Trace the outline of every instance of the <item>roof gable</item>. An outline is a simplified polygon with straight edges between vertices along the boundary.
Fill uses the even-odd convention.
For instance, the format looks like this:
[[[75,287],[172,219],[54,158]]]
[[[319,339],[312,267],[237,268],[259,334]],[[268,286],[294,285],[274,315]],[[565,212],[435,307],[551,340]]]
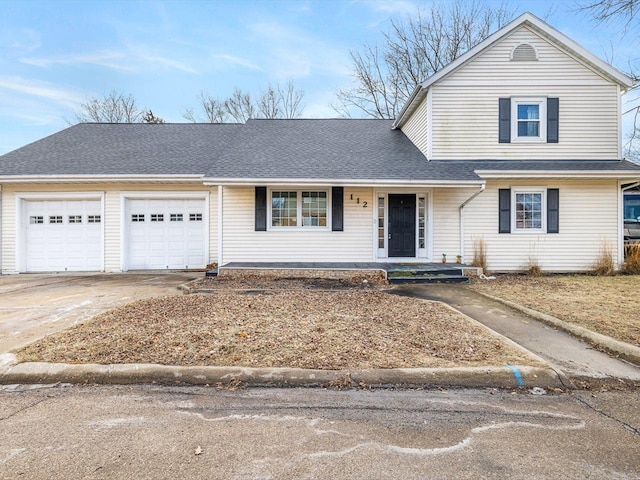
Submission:
[[[632,79],[591,53],[569,38],[532,14],[527,12],[517,18],[459,57],[441,70],[437,72],[415,88],[411,96],[404,106],[394,123],[392,128],[400,128],[426,96],[426,93],[430,86],[451,75],[483,53],[519,29],[526,28],[533,32],[568,55],[572,57],[602,77],[621,86],[624,91],[633,85]]]

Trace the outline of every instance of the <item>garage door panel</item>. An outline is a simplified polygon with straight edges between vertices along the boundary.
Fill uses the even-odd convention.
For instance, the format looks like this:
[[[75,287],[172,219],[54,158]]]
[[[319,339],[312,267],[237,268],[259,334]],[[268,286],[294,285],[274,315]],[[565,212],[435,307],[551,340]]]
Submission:
[[[71,271],[98,271],[102,269],[102,245],[101,204],[100,200],[23,200],[23,232],[25,236],[24,249],[24,270],[28,272]],[[89,214],[93,215],[93,222],[89,222]]]
[[[171,269],[202,268],[206,265],[205,256],[206,234],[203,221],[189,222],[190,214],[197,213],[201,219],[205,208],[205,201],[201,199],[127,199],[126,204],[127,234],[125,247],[127,258],[127,269]],[[144,216],[145,221],[134,221],[134,214],[139,219]]]

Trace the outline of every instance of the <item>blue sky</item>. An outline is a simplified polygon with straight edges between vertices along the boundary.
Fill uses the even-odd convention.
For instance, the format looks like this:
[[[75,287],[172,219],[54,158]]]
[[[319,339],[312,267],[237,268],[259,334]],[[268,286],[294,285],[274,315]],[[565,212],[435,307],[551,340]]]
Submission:
[[[231,94],[236,86],[245,91],[257,94],[270,83],[293,81],[304,93],[304,117],[337,117],[330,105],[337,89],[348,87],[351,81],[349,51],[379,39],[393,18],[398,19],[431,2],[414,0],[257,0],[215,1],[193,0],[171,1],[115,0],[106,1],[0,0],[0,155],[67,127],[79,105],[89,97],[100,97],[113,90],[133,95],[140,107],[148,108],[167,121],[184,122],[183,111],[197,106],[196,96],[202,91],[222,99]],[[539,16],[589,50],[624,69],[628,58],[635,53],[628,38],[623,38],[618,28],[593,24],[585,14],[576,11],[576,1],[529,0],[504,2],[519,14],[527,10]]]

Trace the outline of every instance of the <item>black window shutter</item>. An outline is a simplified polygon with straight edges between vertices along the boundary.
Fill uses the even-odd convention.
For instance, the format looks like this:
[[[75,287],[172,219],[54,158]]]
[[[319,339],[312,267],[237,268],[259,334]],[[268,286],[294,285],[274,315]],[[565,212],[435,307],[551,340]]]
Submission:
[[[559,189],[555,188],[547,189],[547,233],[559,233]]]
[[[511,204],[511,189],[499,189],[499,233],[510,233],[510,226],[511,214],[510,210]]]
[[[559,98],[547,98],[547,143],[558,143],[559,139]]]
[[[344,216],[343,212],[344,200],[344,187],[332,187],[332,231],[343,231],[344,225]]]
[[[255,231],[267,231],[267,187],[255,187]]]
[[[499,143],[510,143],[511,125],[511,103],[510,98],[499,98]]]

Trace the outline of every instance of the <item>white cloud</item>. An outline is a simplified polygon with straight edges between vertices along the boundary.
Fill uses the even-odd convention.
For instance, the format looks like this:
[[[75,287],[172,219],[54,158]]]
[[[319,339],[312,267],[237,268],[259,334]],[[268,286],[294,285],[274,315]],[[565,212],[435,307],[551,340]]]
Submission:
[[[163,67],[182,71],[188,73],[194,74],[198,72],[189,66],[181,62],[164,57],[160,56],[149,55],[141,54],[139,58],[145,62],[153,64],[157,64]]]
[[[251,24],[248,28],[250,32],[250,37],[255,38],[260,45],[262,53],[263,62],[267,64],[264,69],[271,76],[280,80],[302,78],[321,73],[327,73],[341,75],[348,74],[348,53],[344,48],[338,47],[331,43],[331,39],[316,37],[295,27],[274,21]]]
[[[414,13],[418,7],[417,3],[410,0],[356,0],[356,2],[367,6],[375,12],[390,15],[401,15]]]
[[[49,57],[30,57],[32,58],[25,57],[21,58],[20,62],[29,65],[46,68],[55,65],[67,65],[88,64],[100,66],[119,71],[129,71],[134,70],[132,66],[119,62],[127,57],[122,53],[111,51],[100,51],[100,52],[85,54],[74,54]]]
[[[95,53],[73,54],[48,57],[24,57],[19,60],[23,63],[34,66],[45,68],[55,65],[79,65],[84,64],[104,67],[113,70],[123,72],[132,72],[147,68],[150,65],[157,65],[163,68],[179,70],[188,73],[197,73],[196,70],[181,62],[159,55],[148,53],[144,48],[136,47],[130,47],[128,52],[104,50]]]
[[[251,70],[262,71],[261,67],[255,63],[251,62],[250,60],[239,57],[233,55],[225,54],[214,54],[212,58],[223,60],[234,65],[240,66]]]
[[[34,97],[50,101],[67,108],[75,108],[79,104],[85,100],[85,96],[78,92],[58,87],[49,82],[31,80],[16,76],[0,76],[0,91],[6,90],[23,95],[27,97]]]

